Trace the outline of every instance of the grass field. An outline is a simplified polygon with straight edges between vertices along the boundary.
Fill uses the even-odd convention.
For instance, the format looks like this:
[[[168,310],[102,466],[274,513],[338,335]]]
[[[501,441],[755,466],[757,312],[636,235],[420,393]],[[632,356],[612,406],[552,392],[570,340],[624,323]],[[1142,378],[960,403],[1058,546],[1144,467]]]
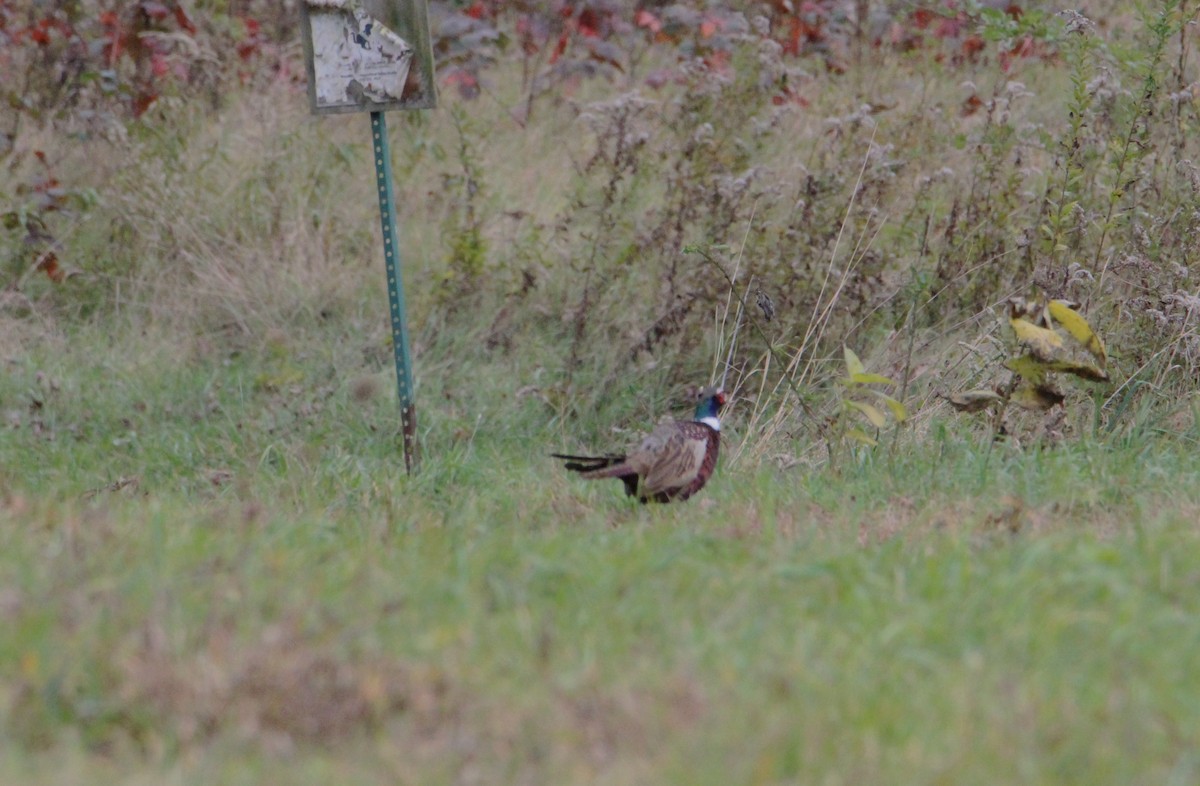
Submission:
[[[1196,434],[1076,442],[1046,451],[987,450],[970,431],[939,428],[919,445],[827,466],[724,466],[702,495],[687,505],[640,507],[623,499],[618,485],[589,485],[563,476],[543,455],[558,427],[506,404],[465,437],[430,440],[421,474],[407,479],[397,453],[390,390],[336,382],[316,405],[308,377],[282,392],[257,386],[258,362],[183,363],[140,337],[101,338],[82,328],[9,361],[3,400],[44,402],[5,427],[0,508],[0,659],[5,695],[2,775],[5,782],[362,783],[561,782],[656,783],[1189,783],[1199,767],[1200,467],[1194,460]],[[343,337],[334,331],[307,337],[313,374]],[[429,406],[432,434],[451,431],[448,417]]]
[[[720,87],[745,117],[668,92],[646,107],[599,80],[541,104],[526,127],[512,121],[507,93],[470,103],[445,94],[442,110],[393,123],[417,372],[421,471],[404,474],[365,117],[308,119],[300,92],[285,85],[207,112],[168,102],[117,146],[30,127],[17,144],[43,147],[97,202],[65,223],[67,281],[23,271],[0,298],[0,783],[85,784],[1191,784],[1200,780],[1200,413],[1192,224],[1195,111],[1182,109],[1119,156],[1120,130],[1152,116],[1132,87],[1103,107],[1102,84],[1069,98],[1089,122],[1075,125],[1062,96],[1109,64],[1135,86],[1163,62],[1194,78],[1185,51],[1150,60],[1138,26],[1126,12],[1096,35],[1116,53],[1095,59],[1080,47],[1019,66],[1018,74],[882,52],[862,70],[808,85],[804,110],[753,103],[757,81]],[[1008,419],[1004,436],[986,415],[953,412],[945,394],[999,383],[1014,343],[1004,332],[1004,300],[1059,276],[1108,343],[1110,384],[1065,381],[1062,407]],[[622,448],[666,414],[685,416],[684,389],[716,378],[738,323],[719,470],[687,504],[637,506],[615,482],[587,483],[556,466],[550,451]],[[843,343],[896,383],[910,419],[874,431],[875,448],[848,441]],[[752,301],[754,280],[777,300],[774,323],[739,322],[728,282],[681,245],[707,248]],[[674,128],[706,111],[711,124],[694,152]],[[987,118],[959,108],[974,91],[994,102]],[[1134,205],[1111,183],[1138,171]],[[762,140],[747,142],[736,130],[762,121]],[[1045,139],[1083,140],[1068,156]],[[1188,11],[1167,3],[1178,30]]]

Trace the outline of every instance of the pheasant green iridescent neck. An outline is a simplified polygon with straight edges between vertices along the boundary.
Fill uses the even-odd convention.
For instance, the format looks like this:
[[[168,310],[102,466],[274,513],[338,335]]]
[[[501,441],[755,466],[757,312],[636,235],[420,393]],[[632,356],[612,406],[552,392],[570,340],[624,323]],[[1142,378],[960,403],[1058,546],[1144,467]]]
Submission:
[[[696,421],[704,423],[719,432],[721,425],[718,415],[723,402],[724,397],[720,392],[701,399],[696,409],[694,419]]]

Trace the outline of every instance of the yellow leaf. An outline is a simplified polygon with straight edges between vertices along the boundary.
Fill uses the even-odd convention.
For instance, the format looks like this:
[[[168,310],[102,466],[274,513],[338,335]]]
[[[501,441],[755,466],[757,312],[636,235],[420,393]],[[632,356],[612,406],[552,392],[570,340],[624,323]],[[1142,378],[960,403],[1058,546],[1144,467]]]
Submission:
[[[1102,367],[1106,366],[1107,359],[1105,347],[1101,339],[1093,330],[1085,319],[1066,302],[1061,300],[1051,300],[1049,304],[1049,311],[1052,316],[1064,329],[1093,355]]]
[[[856,354],[849,348],[844,345],[844,357],[848,374],[852,379],[856,374],[865,374],[865,367]]]
[[[1068,360],[1057,360],[1046,367],[1057,372],[1063,372],[1072,374],[1081,378],[1096,382],[1109,382],[1109,375],[1102,369],[1087,363]]]
[[[1062,349],[1064,345],[1061,337],[1051,329],[1037,326],[1022,318],[1010,318],[1010,322],[1019,340],[1030,348],[1033,355],[1039,360],[1050,361],[1054,360],[1056,350]]]
[[[1033,384],[1041,384],[1045,379],[1047,371],[1047,364],[1030,354],[1005,361],[1004,365],[1023,379]]]
[[[903,422],[907,419],[908,415],[906,407],[898,400],[894,398],[875,390],[870,391],[884,402],[891,411],[894,419],[898,422]]]
[[[846,401],[847,405],[859,411],[877,428],[883,428],[886,424],[886,418],[880,410],[870,404],[854,401]]]
[[[866,445],[874,447],[878,444],[877,441],[858,428],[851,428],[846,433],[847,437]]]
[[[980,389],[954,394],[946,398],[956,410],[964,412],[974,412],[982,410],[994,404],[1003,402],[1004,398],[992,390]]]
[[[1042,384],[1034,384],[1024,380],[1013,392],[1010,400],[1017,405],[1025,409],[1036,411],[1045,411],[1063,402],[1064,396],[1050,386]]]
[[[890,378],[874,373],[855,373],[850,375],[850,381],[857,384],[896,384]]]

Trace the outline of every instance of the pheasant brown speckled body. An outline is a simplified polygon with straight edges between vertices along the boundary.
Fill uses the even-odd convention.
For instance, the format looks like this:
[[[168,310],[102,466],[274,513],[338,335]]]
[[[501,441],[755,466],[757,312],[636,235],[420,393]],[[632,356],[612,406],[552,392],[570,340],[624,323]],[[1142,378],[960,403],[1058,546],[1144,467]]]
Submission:
[[[635,448],[626,454],[589,457],[553,454],[557,458],[565,460],[565,467],[587,479],[616,478],[623,482],[627,495],[636,496],[640,502],[686,500],[702,488],[712,475],[718,458],[720,422],[717,416],[726,399],[722,391],[704,390],[701,394],[695,417],[692,421],[677,421],[660,425]]]

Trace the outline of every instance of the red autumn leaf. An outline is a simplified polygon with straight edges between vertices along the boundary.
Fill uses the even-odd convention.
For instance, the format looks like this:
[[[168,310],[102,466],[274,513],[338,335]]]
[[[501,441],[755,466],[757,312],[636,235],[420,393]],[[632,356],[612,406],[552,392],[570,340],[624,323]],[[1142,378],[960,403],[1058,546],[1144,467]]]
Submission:
[[[776,106],[781,106],[787,104],[792,104],[807,108],[811,103],[790,86],[784,86],[781,90],[772,97],[772,104]]]
[[[1036,46],[1032,36],[1026,35],[1012,48],[1012,55],[1019,57],[1031,57],[1035,52]]]
[[[566,50],[569,38],[569,34],[565,30],[560,37],[549,59],[549,64],[555,64]]]
[[[595,12],[590,9],[586,9],[579,15],[578,22],[578,31],[583,37],[594,38],[600,37],[600,29],[602,25],[602,21]]]
[[[155,77],[161,78],[165,76],[169,73],[169,64],[165,55],[157,52],[151,55],[151,69]]]
[[[807,25],[798,18],[794,17],[790,20],[790,24],[786,43],[783,45],[784,53],[795,56],[800,54],[801,50],[801,41],[804,36]]]
[[[937,38],[954,38],[959,35],[964,26],[963,22],[957,19],[942,18],[938,23],[934,29],[933,35]]]
[[[241,21],[242,21],[248,35],[254,37],[259,34],[261,27],[260,23],[256,19],[249,17],[243,17]]]
[[[634,21],[636,26],[645,28],[656,34],[660,32],[662,25],[661,21],[657,16],[650,12],[644,9],[639,11],[635,14]]]
[[[484,19],[487,15],[487,9],[483,2],[475,2],[464,11],[463,13],[467,16],[477,20]]]
[[[1002,71],[1007,72],[1015,59],[1033,56],[1036,52],[1037,47],[1032,37],[1027,35],[1015,44],[1011,49],[1000,53],[1000,63]]]
[[[442,80],[444,84],[452,86],[464,83],[473,83],[477,80],[474,75],[463,69],[456,69],[447,72]]]
[[[198,29],[184,8],[180,4],[176,4],[173,10],[176,23],[184,30],[190,34],[196,34]]]
[[[977,94],[972,94],[962,103],[961,113],[964,117],[973,115],[985,104]]]
[[[527,55],[536,54],[546,42],[548,33],[541,20],[534,20],[528,15],[524,15],[517,19],[516,30],[520,40],[522,49]]]
[[[446,74],[442,81],[448,86],[455,87],[463,98],[472,99],[478,96],[480,92],[480,87],[478,79],[476,75],[464,69],[457,69]]]
[[[961,47],[963,53],[967,58],[972,59],[985,48],[985,43],[983,38],[979,35],[973,34],[964,39]]]
[[[34,269],[45,272],[49,279],[55,283],[61,283],[66,279],[66,274],[59,264],[54,251],[47,251],[42,254]]]
[[[716,73],[728,73],[730,69],[731,59],[731,54],[727,51],[714,51],[704,57],[703,61],[708,68]]]
[[[132,101],[132,112],[135,117],[141,117],[157,100],[159,96],[157,93],[150,91],[143,91]]]

